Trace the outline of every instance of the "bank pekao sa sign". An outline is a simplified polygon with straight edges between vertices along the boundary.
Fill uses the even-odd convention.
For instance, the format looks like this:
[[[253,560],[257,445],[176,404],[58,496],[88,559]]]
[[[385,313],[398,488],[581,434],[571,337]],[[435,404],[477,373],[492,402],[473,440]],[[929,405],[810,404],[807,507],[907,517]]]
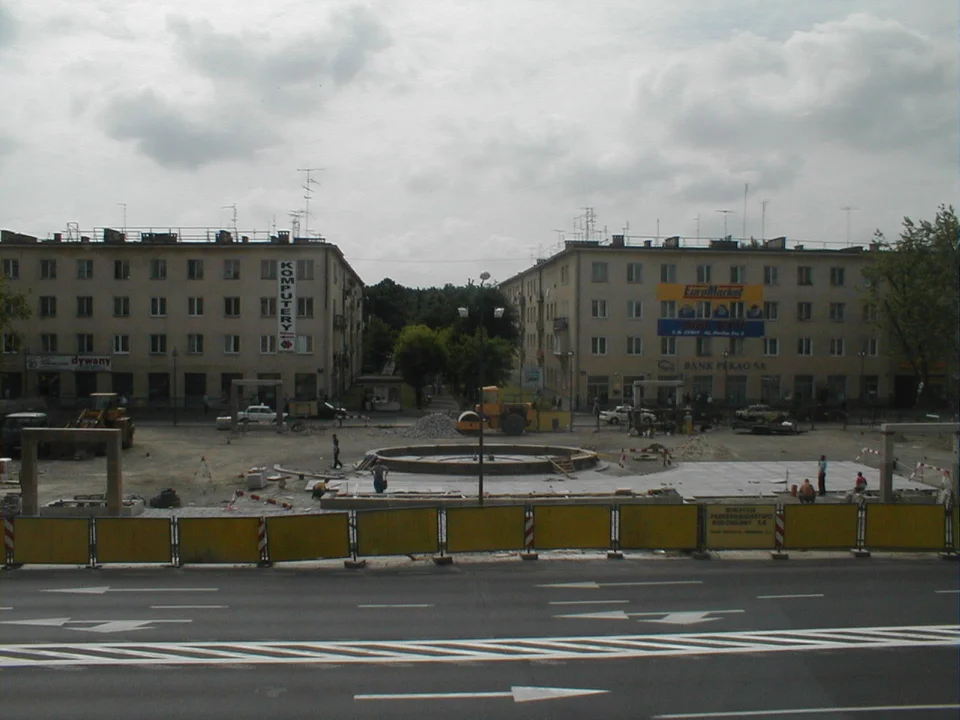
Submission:
[[[296,307],[297,303],[296,288],[296,261],[292,260],[278,261],[278,352],[294,352],[296,341]]]

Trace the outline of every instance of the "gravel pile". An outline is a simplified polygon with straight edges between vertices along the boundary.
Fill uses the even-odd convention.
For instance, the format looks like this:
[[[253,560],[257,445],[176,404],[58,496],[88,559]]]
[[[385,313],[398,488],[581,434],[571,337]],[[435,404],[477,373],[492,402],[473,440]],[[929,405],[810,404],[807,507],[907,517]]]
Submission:
[[[672,450],[672,455],[676,460],[685,461],[723,461],[736,459],[736,455],[728,448],[722,444],[713,445],[704,435],[698,435]]]
[[[454,418],[442,413],[434,413],[420,418],[415,424],[399,433],[404,437],[419,438],[450,438],[459,436]]]

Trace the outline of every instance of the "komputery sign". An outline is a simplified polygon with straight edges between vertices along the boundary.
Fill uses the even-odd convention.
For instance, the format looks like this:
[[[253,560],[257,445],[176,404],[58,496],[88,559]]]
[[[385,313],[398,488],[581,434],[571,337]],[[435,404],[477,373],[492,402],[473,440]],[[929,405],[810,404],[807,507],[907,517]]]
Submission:
[[[297,299],[296,292],[296,262],[292,260],[278,261],[278,348],[280,352],[294,352],[296,340],[296,328],[295,324]]]

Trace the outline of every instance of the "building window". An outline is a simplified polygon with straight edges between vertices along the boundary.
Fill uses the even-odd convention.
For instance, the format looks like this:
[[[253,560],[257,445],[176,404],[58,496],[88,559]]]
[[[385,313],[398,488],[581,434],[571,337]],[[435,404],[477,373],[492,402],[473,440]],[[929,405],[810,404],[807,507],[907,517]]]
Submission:
[[[77,279],[93,279],[93,260],[89,259],[77,260]]]
[[[198,355],[203,354],[203,334],[188,334],[187,339],[187,354]]]
[[[55,259],[40,259],[40,279],[56,279],[57,275],[57,265]]]
[[[273,297],[260,297],[261,317],[268,318],[276,317],[277,309],[277,299],[274,295]]]
[[[764,356],[770,357],[779,356],[779,342],[777,338],[764,338],[763,343],[763,348]]]
[[[240,260],[236,259],[225,259],[223,262],[223,280],[240,280]]]
[[[676,283],[677,273],[677,266],[674,264],[661,264],[660,269],[660,283]]]
[[[3,345],[2,352],[5,354],[15,354],[19,352],[20,348],[20,339],[18,335],[14,333],[5,333],[3,336]]]
[[[302,318],[310,318],[314,317],[314,297],[297,297],[297,317]]]
[[[166,317],[167,313],[167,301],[165,297],[150,297],[150,317]]]
[[[699,357],[708,357],[712,356],[712,338],[706,337],[698,337],[696,340],[696,355]]]
[[[565,285],[569,284],[569,265],[563,265],[560,269],[561,284]]]
[[[780,399],[780,375],[761,375],[761,390],[760,399],[763,404],[776,404]]]
[[[191,317],[200,317],[204,315],[204,306],[203,297],[188,297],[188,315]]]
[[[296,271],[298,280],[314,280],[314,261],[310,259],[305,260],[301,259],[296,261]]]
[[[165,259],[150,259],[149,276],[151,280],[165,280],[167,276],[167,264]]]
[[[79,296],[76,298],[77,302],[77,317],[82,318],[88,318],[93,316],[93,296]]]
[[[94,351],[93,338],[92,334],[81,333],[76,335],[76,353],[91,353]]]
[[[711,282],[712,270],[710,265],[696,265],[696,283],[707,283]]]
[[[233,318],[239,318],[241,313],[240,308],[240,297],[224,297],[224,317]]]
[[[676,301],[660,301],[660,317],[664,319],[671,319],[676,318],[677,309],[676,306]]]
[[[670,356],[676,356],[676,337],[661,337],[661,355]]]
[[[301,354],[312,354],[314,351],[313,335],[296,335],[296,353]]]
[[[701,319],[710,319],[712,316],[712,307],[710,301],[698,301],[696,307],[696,318]]]
[[[58,343],[56,334],[49,333],[45,333],[40,335],[41,343],[41,353],[58,353]]]
[[[164,334],[150,334],[150,354],[156,354],[154,355],[165,354],[167,351],[167,336]]]
[[[592,282],[599,283],[604,283],[608,282],[608,264],[604,262],[592,262]]]
[[[813,286],[813,272],[811,267],[807,266],[801,266],[797,268],[797,284],[800,286]]]
[[[122,334],[113,335],[113,354],[129,354],[130,350],[129,345],[129,335]]]
[[[878,313],[878,307],[876,303],[867,303],[863,305],[862,320],[866,323],[872,323],[877,321]]]
[[[606,337],[591,337],[591,351],[593,355],[607,355],[607,342]]]
[[[261,260],[261,279],[266,280],[277,280],[277,260]]]
[[[238,354],[240,351],[240,335],[224,335],[224,354]]]
[[[745,304],[741,301],[730,302],[730,319],[743,319],[745,316]]]
[[[797,354],[800,356],[812,356],[812,338],[798,338],[797,347]]]
[[[642,301],[638,300],[627,300],[627,319],[640,320],[643,316],[643,310]]]
[[[810,321],[812,318],[812,303],[808,302],[797,302],[797,317],[798,321]]]
[[[642,283],[643,267],[642,263],[636,263],[632,262],[627,264],[627,283]]]
[[[129,317],[130,313],[130,298],[126,296],[115,296],[113,299],[113,315],[116,317]]]
[[[599,319],[607,318],[608,317],[606,300],[595,300],[597,299],[591,301],[591,314],[592,318]]]
[[[843,322],[845,318],[845,303],[830,303],[829,308],[829,312],[830,320],[834,322]]]
[[[844,355],[844,340],[841,338],[831,338],[830,341],[830,355],[836,357],[840,357]]]
[[[834,287],[843,287],[845,284],[845,268],[841,267],[832,267],[830,270],[830,284]]]
[[[763,271],[764,285],[771,286],[779,285],[779,270],[777,266],[764,266]]]
[[[743,284],[745,281],[745,266],[741,265],[732,265],[730,268],[730,282],[734,284]]]
[[[763,308],[764,312],[764,319],[768,321],[777,321],[779,318],[779,303],[775,301],[766,301]]]
[[[202,259],[187,259],[187,280],[202,280],[204,277],[204,265]]]
[[[744,354],[745,343],[744,338],[734,337],[730,337],[728,345],[728,352],[729,356],[734,357],[743,356]]]
[[[643,355],[643,337],[627,337],[627,355]]]
[[[125,260],[114,260],[114,280],[126,280],[130,279],[130,270],[129,261]],[[151,268],[152,270],[152,263]]]
[[[260,335],[260,354],[275,354],[277,351],[277,335]]]
[[[51,318],[56,317],[57,305],[55,296],[41,296],[39,299],[39,316],[42,318]]]
[[[16,280],[19,279],[19,260],[15,259],[3,259],[2,264],[2,270],[4,278],[12,280]]]
[[[862,352],[867,356],[873,357],[878,356],[878,339],[874,337],[866,338],[862,341]]]

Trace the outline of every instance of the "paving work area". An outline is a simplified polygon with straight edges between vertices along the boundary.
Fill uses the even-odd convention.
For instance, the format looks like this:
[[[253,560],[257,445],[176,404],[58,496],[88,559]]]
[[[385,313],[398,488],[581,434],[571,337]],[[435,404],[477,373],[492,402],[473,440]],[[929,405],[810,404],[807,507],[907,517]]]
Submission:
[[[147,510],[146,514],[251,514],[318,511],[320,504],[307,489],[320,477],[341,495],[374,495],[371,472],[354,470],[372,448],[463,443],[466,438],[451,431],[451,421],[428,416],[422,419],[397,417],[383,424],[349,421],[342,429],[316,423],[302,433],[277,433],[266,427],[235,434],[216,430],[212,422],[182,421],[177,428],[169,424],[139,424],[136,447],[123,452],[124,493],[150,498],[165,488],[175,488],[184,506],[176,510]],[[622,427],[603,426],[598,433],[585,417],[573,433],[537,433],[509,439],[513,442],[581,447],[598,453],[601,463],[595,470],[522,476],[487,477],[485,488],[490,495],[610,495],[618,491],[644,493],[672,488],[684,498],[771,497],[808,477],[816,483],[816,459],[824,453],[829,461],[827,484],[830,493],[851,491],[857,471],[865,472],[871,490],[879,489],[879,456],[862,449],[880,449],[879,431],[858,427],[821,426],[804,434],[779,437],[752,436],[722,429],[695,436],[659,436],[651,440],[628,435]],[[102,457],[89,460],[40,460],[40,504],[78,495],[105,492],[106,466]],[[940,474],[926,470],[923,483],[907,480],[917,462],[935,467],[949,467],[952,461],[951,436],[906,439],[897,445],[899,474],[895,481],[895,489],[940,488]],[[476,477],[390,473],[387,497],[424,492],[475,498],[477,487]],[[276,466],[293,471],[285,483],[270,482],[251,499],[245,476],[251,467],[265,467],[272,476]],[[638,460],[636,451],[655,442],[671,450],[673,462],[666,468],[660,459]],[[332,470],[332,434],[338,435],[344,469]],[[500,433],[487,433],[488,445],[507,441]],[[293,505],[293,511],[263,502],[268,498]],[[13,461],[8,476],[15,478],[19,468]],[[236,498],[236,490],[248,492]]]

